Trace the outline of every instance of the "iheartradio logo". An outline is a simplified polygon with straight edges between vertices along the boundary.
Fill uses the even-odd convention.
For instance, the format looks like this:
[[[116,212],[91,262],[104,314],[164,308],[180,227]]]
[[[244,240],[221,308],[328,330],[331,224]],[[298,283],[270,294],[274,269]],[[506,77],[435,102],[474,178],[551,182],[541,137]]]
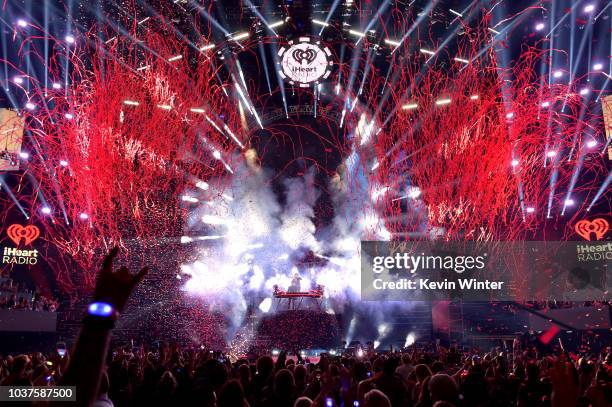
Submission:
[[[40,231],[38,227],[33,225],[23,226],[18,224],[14,224],[8,227],[7,232],[8,237],[17,245],[24,239],[25,245],[29,245],[40,236]]]
[[[592,234],[595,234],[596,240],[601,240],[609,230],[609,225],[608,221],[602,218],[596,218],[591,221],[587,220],[583,220],[579,221],[575,224],[575,229],[576,233],[586,240],[590,242]]]

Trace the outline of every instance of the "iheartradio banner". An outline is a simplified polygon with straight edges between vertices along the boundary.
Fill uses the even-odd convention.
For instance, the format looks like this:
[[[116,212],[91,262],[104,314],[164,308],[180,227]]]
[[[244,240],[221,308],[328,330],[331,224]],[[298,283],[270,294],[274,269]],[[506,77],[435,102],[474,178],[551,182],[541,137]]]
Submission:
[[[40,229],[34,225],[28,225],[24,226],[19,224],[11,224],[6,230],[6,237],[15,245],[10,245],[2,247],[2,252],[1,265],[34,265],[38,263],[39,253],[37,249],[33,247],[33,243],[40,237]]]

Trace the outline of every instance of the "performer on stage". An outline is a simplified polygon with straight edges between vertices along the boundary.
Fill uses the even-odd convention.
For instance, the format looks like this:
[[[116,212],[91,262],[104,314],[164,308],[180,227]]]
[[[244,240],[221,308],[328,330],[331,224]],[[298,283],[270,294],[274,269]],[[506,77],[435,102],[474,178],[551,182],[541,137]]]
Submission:
[[[301,278],[298,272],[296,272],[298,271],[294,272],[293,279],[291,280],[291,284],[288,289],[288,292],[300,292],[301,290]]]

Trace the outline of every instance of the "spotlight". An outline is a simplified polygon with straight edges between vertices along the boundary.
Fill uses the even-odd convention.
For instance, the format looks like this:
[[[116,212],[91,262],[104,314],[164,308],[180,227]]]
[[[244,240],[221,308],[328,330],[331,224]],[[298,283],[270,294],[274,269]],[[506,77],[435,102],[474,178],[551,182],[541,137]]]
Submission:
[[[57,83],[53,83],[52,86],[53,89],[61,89],[61,84],[56,82]]]
[[[573,206],[575,202],[574,201],[573,199],[566,199],[565,202],[565,206]]]
[[[20,152],[19,155],[22,159],[28,159],[29,157],[29,153],[25,152]]]
[[[13,81],[15,82],[13,83],[19,84],[23,84],[23,82],[24,82],[22,77],[17,76],[15,77],[14,77]]]
[[[547,157],[551,158],[556,156],[557,152],[553,150],[554,151],[549,151],[546,153]]]
[[[68,166],[68,162],[65,160],[60,160],[59,164],[64,167],[67,167]]]
[[[514,167],[518,166],[519,164],[519,160],[515,159],[514,159],[511,161],[511,165]]]
[[[588,4],[590,5],[585,6],[584,11],[586,13],[590,13],[594,11],[595,7],[596,6],[592,4]]]
[[[49,207],[45,206],[41,208],[41,212],[44,214],[49,214],[51,213],[51,209]]]
[[[589,148],[593,148],[597,146],[597,141],[595,140],[589,140],[586,144],[587,147]]]
[[[559,70],[558,70],[554,72],[553,75],[555,78],[559,78],[563,76],[563,72]]]
[[[550,106],[550,102],[546,101],[547,102],[544,102],[540,105],[545,108]]]
[[[541,22],[537,24],[536,23],[535,29],[538,31],[540,31],[544,29],[545,28],[545,24]]]
[[[221,154],[218,150],[214,150],[216,151],[213,151],[213,156],[215,159],[219,159],[221,158]]]
[[[514,117],[514,113],[512,112],[510,112],[506,114],[506,118],[508,119],[512,119]]]
[[[602,70],[603,68],[603,64],[601,63],[595,63],[593,66],[593,70],[598,71]]]
[[[25,105],[26,109],[30,110],[34,110],[36,107],[33,103],[29,102],[28,101]]]
[[[535,212],[535,208],[533,207],[527,207],[526,210],[527,213],[533,213]]]
[[[579,94],[581,95],[585,95],[589,93],[590,92],[589,88],[584,88],[580,90]]]
[[[83,220],[87,220],[89,217],[87,213],[80,213],[79,216],[79,218]]]
[[[20,19],[17,21],[17,25],[20,27],[27,27],[27,25],[28,25],[26,21],[22,19]]]
[[[74,116],[72,114],[68,113],[67,113],[64,115],[66,119],[71,120],[69,119],[73,119]]]
[[[65,41],[69,44],[73,44],[75,43],[75,39],[74,36],[70,35],[66,35],[68,36],[65,36]]]

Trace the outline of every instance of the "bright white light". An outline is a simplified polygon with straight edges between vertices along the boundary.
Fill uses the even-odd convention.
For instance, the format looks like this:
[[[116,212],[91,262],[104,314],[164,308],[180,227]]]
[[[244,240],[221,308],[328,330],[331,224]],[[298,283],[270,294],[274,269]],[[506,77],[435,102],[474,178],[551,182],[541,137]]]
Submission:
[[[234,35],[236,36],[231,37],[232,40],[237,41],[249,37],[249,33],[247,32],[243,33],[241,33]]]
[[[472,100],[476,100],[479,99],[479,95],[474,95],[470,96],[471,101]]]
[[[195,185],[196,187],[201,189],[204,190],[208,190],[209,188],[209,184],[207,182],[203,181],[197,181]]]
[[[489,27],[488,30],[494,33],[494,34],[499,35],[500,33],[500,32]]]
[[[526,210],[527,213],[533,213],[535,212],[535,208],[533,207],[527,207]]]
[[[415,103],[410,103],[402,106],[402,109],[406,110],[410,110],[418,108],[418,105]]]
[[[14,83],[19,84],[23,84],[24,81],[22,77],[17,76],[13,78]]]
[[[68,113],[67,113],[64,115],[66,119],[70,120],[74,118],[74,116],[72,114]]]
[[[164,110],[171,110],[171,106],[169,105],[162,104],[158,104],[157,107]]]
[[[441,99],[436,101],[435,104],[438,105],[444,105],[449,104],[451,103],[451,99],[449,98],[445,99]]]
[[[272,304],[272,300],[269,296],[268,298],[266,298],[260,303],[258,307],[263,313],[267,313],[270,311]]]
[[[408,197],[412,199],[417,199],[421,194],[422,193],[419,187],[415,186],[411,186],[408,191]]]
[[[204,46],[202,46],[199,50],[201,51],[205,51],[213,48],[216,46],[213,44],[208,44]]]
[[[70,35],[68,35],[65,37],[65,41],[70,44],[72,44],[76,41],[75,40],[74,36]]]
[[[196,113],[205,113],[205,110],[201,108],[191,108],[190,111]]]
[[[435,52],[427,49],[420,49],[420,52],[426,54],[431,55],[435,55]]]
[[[131,100],[125,100],[122,102],[126,105],[138,106],[139,104],[139,102]]]
[[[188,195],[184,195],[181,197],[182,201],[187,202],[196,203],[200,201],[196,198]]]
[[[356,30],[349,29],[349,33],[355,36],[361,37],[362,38],[366,36],[366,34],[361,32],[355,31]]]
[[[20,18],[17,22],[17,25],[21,27],[27,27],[27,22],[25,20],[21,19]]]
[[[170,62],[171,62],[182,59],[184,57],[181,55],[178,55],[171,57],[167,60]]]
[[[563,76],[563,72],[559,70],[558,70],[554,72],[553,75],[555,78],[559,78]]]
[[[221,159],[221,154],[218,150],[214,150],[213,153],[213,157],[217,159]]]
[[[557,152],[553,150],[549,151],[546,154],[547,157],[551,158],[556,156]]]
[[[25,106],[28,110],[32,110],[36,108],[36,107],[33,103],[29,102],[28,101],[25,105]]]
[[[596,71],[599,71],[603,69],[603,64],[601,63],[596,63],[593,65],[593,69]]]
[[[581,95],[585,95],[589,93],[590,91],[590,89],[588,88],[582,88],[579,93]]]
[[[590,4],[586,6],[585,5],[584,12],[586,13],[590,13],[595,10],[595,5],[591,4]]]
[[[223,219],[217,216],[211,215],[203,215],[201,219],[203,223],[209,224],[212,225],[225,225],[227,222]]]
[[[456,15],[460,17],[462,17],[464,16],[460,13],[452,9],[449,9],[449,12]]]
[[[20,152],[19,154],[20,158],[24,159],[28,159],[29,157],[29,153],[25,152]]]
[[[587,147],[589,148],[593,148],[597,146],[597,141],[595,140],[589,140],[586,144]]]
[[[458,57],[455,57],[454,60],[458,62],[461,62],[467,64],[471,61]]]
[[[514,113],[512,112],[510,112],[506,114],[506,118],[509,119],[513,118],[514,117]]]
[[[402,44],[400,42],[388,39],[385,39],[384,42],[389,45],[396,46],[394,47],[398,47]]]
[[[268,25],[268,27],[272,29],[273,28],[275,28],[284,24],[284,21],[282,20],[275,22]]]
[[[511,165],[514,167],[518,166],[519,164],[519,160],[515,159],[514,159],[511,161]]]
[[[142,66],[136,69],[138,71],[142,71],[147,69],[151,67],[149,65],[145,65],[143,66]]]
[[[79,216],[79,218],[83,220],[87,220],[89,217],[87,213],[80,213]]]
[[[545,28],[545,24],[540,22],[541,23],[538,23],[535,27],[536,30],[539,31],[543,30]]]
[[[361,358],[362,356],[363,358],[364,354],[363,349],[359,348],[361,349],[358,349],[357,353],[357,357]]]
[[[56,82],[52,84],[52,88],[55,89],[61,89],[61,84]]]
[[[60,166],[67,167],[69,163],[67,162],[69,161],[64,160],[60,160],[59,162]]]
[[[390,188],[388,187],[376,187],[378,188],[374,188],[371,192],[371,197],[373,201],[375,201],[379,198],[385,195]]]
[[[181,236],[180,241],[181,244],[184,244],[192,242],[194,240],[191,237],[187,236]]]
[[[41,212],[44,214],[49,214],[51,213],[51,209],[48,207],[46,206],[41,208]]]
[[[541,105],[542,107],[546,107],[545,108],[550,106],[550,102],[546,101],[545,103],[544,101]]]
[[[326,27],[330,25],[330,24],[323,21],[318,20],[316,19],[312,19],[312,22],[315,24]]]
[[[406,340],[404,346],[404,347],[408,347],[414,344],[415,342],[415,337],[414,333],[409,333],[406,338]]]
[[[573,206],[575,202],[574,201],[573,199],[568,199],[566,200],[565,201],[565,206]]]

